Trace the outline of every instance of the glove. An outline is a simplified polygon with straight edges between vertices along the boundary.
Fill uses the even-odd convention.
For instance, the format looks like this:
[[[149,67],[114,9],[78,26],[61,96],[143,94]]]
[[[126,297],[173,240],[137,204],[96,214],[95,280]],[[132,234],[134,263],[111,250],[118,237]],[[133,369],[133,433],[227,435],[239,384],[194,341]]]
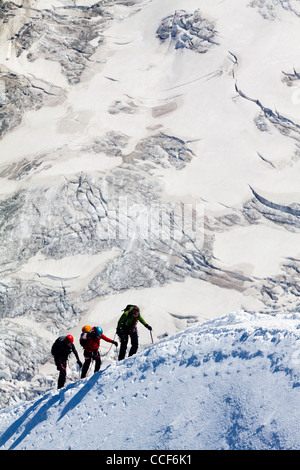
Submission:
[[[152,327],[151,326],[147,324],[146,327],[148,330],[152,331]]]
[[[81,370],[82,366],[82,362],[80,360],[78,361],[77,362],[77,363]]]
[[[112,343],[117,347],[118,347],[118,343],[115,341]]]

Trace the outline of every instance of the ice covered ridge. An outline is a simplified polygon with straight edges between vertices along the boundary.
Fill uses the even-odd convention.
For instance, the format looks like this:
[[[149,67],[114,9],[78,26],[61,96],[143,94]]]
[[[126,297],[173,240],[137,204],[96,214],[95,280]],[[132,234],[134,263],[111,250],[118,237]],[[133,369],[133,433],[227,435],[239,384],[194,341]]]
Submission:
[[[300,323],[300,315],[276,315],[254,314],[238,311],[187,329],[142,351],[134,357],[112,364],[105,369],[79,382],[70,384],[60,391],[52,390],[36,400],[3,409],[0,414],[0,449],[132,449],[155,450],[184,449],[300,449],[300,433],[298,419],[300,392],[300,361],[298,344]]]

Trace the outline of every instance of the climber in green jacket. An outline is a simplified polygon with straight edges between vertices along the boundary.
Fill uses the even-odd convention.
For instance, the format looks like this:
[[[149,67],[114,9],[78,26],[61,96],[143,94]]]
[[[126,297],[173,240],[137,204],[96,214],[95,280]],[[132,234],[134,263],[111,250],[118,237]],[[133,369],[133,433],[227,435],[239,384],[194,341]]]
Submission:
[[[152,327],[144,320],[140,313],[140,309],[135,305],[128,305],[124,310],[124,312],[120,318],[117,325],[117,333],[120,339],[121,344],[119,353],[118,360],[124,359],[126,352],[128,340],[130,335],[131,343],[131,348],[129,352],[129,356],[131,356],[137,352],[138,346],[138,333],[136,325],[138,321],[151,331]]]

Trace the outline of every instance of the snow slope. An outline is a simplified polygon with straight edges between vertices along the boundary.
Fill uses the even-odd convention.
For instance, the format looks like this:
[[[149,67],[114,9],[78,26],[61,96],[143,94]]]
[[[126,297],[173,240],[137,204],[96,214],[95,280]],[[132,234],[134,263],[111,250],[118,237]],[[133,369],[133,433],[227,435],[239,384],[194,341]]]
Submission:
[[[300,365],[299,344],[300,314],[276,316],[238,311],[184,330],[141,351],[134,357],[115,363],[79,382],[70,384],[60,391],[52,390],[32,402],[25,402],[2,410],[0,414],[0,449],[74,449],[138,450],[249,449],[253,450],[272,449],[300,449],[299,403],[300,397]]]
[[[56,372],[50,353],[51,345],[57,336],[70,332],[77,340],[83,324],[100,324],[108,336],[113,337],[121,310],[129,303],[137,303],[159,339],[197,323],[233,311],[294,313],[300,311],[299,288],[300,258],[299,232],[300,118],[299,14],[295,0],[163,0],[24,0],[20,6],[12,2],[0,2],[0,263],[0,408],[25,399],[31,400],[55,385]],[[183,230],[180,239],[171,237],[172,204],[202,207],[203,216],[196,220],[202,236],[192,241]],[[128,209],[140,205],[151,220],[149,237],[145,236],[145,216],[137,217]],[[149,343],[148,331],[141,330],[141,345]],[[125,228],[133,228],[134,237],[123,237]],[[167,34],[167,17],[172,23],[172,34]],[[108,366],[113,359],[107,356],[103,366]],[[120,204],[126,196],[127,205]]]

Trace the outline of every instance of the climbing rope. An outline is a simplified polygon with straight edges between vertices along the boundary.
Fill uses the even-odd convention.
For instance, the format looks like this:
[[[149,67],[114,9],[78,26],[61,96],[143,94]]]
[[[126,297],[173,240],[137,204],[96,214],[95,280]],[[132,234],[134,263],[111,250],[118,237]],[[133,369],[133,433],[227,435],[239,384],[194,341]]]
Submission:
[[[110,351],[113,345],[113,344],[112,342],[107,352],[103,354],[101,354],[101,348],[100,351],[100,357],[105,357]],[[115,334],[113,340],[114,341],[115,341],[116,333]]]

